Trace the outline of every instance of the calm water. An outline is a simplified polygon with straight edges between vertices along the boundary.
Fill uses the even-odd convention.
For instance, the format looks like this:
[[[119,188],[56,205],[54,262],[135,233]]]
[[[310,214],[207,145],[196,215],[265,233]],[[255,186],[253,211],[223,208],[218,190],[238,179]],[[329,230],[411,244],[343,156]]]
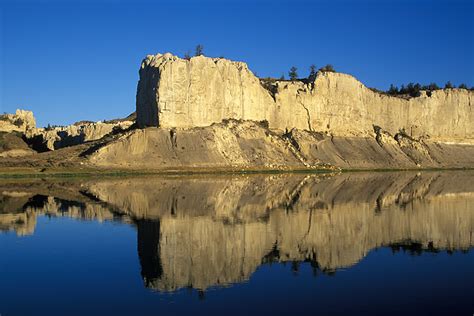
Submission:
[[[279,314],[468,315],[474,314],[474,172],[459,172],[385,173],[360,173],[336,175],[277,175],[120,178],[75,180],[0,180],[0,315],[64,315],[237,314]]]

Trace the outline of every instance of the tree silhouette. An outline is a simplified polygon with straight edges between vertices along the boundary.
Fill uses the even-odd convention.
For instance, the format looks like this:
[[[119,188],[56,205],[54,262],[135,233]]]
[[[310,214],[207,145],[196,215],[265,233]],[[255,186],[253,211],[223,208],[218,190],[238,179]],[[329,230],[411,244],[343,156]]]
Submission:
[[[399,92],[398,87],[397,87],[392,84],[391,83],[389,90],[387,92],[388,94],[393,95],[397,95]]]
[[[310,80],[314,80],[316,77],[317,70],[315,69],[317,69],[315,65],[313,64],[309,67],[310,71],[308,78]]]
[[[203,45],[199,44],[198,44],[195,49],[195,56],[199,56],[203,55],[203,49],[204,49]]]
[[[293,66],[292,68],[291,66],[289,73],[288,72],[289,76],[289,77],[291,81],[295,81],[296,80],[298,76],[297,72],[297,68]]]

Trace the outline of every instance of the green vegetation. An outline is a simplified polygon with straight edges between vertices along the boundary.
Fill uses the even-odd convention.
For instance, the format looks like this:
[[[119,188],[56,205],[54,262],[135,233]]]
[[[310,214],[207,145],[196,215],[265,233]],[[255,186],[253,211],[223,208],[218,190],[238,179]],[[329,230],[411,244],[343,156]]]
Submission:
[[[203,49],[204,49],[203,45],[199,44],[198,44],[195,49],[195,56],[199,56],[203,55]]]
[[[297,72],[297,68],[294,66],[292,67],[291,67],[289,72],[288,73],[290,80],[293,81],[297,80],[298,76]]]
[[[319,71],[324,72],[336,72],[333,66],[334,65],[328,64],[327,65],[319,69]]]
[[[308,75],[308,80],[313,81],[315,80],[317,73],[316,66],[313,64],[312,64],[309,69],[310,69],[309,76]]]
[[[422,85],[418,83],[414,83],[410,82],[406,86],[402,84],[400,88],[392,84],[391,84],[389,88],[385,93],[389,95],[396,96],[404,96],[417,97],[421,95],[421,91],[427,91],[428,96],[430,96],[432,91],[440,90],[443,89],[435,83],[431,83],[427,85]],[[449,81],[444,85],[444,89],[452,89],[457,87]],[[459,89],[474,90],[474,87],[470,89],[463,83],[458,86]],[[371,89],[371,90],[381,92],[375,89]]]

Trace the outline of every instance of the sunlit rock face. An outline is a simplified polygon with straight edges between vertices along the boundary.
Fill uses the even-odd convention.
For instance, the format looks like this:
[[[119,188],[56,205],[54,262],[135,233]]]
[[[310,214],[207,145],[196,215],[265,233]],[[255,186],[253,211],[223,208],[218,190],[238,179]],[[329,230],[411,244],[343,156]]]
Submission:
[[[48,128],[38,128],[30,130],[26,135],[27,140],[37,151],[48,151],[81,144],[86,142],[100,139],[109,134],[115,131],[122,131],[127,129],[134,123],[131,121],[121,121],[112,123],[100,122],[91,122]]]
[[[376,134],[366,137],[328,135],[321,133],[294,129],[287,133],[278,133],[267,128],[265,124],[252,121],[241,121],[229,120],[212,126],[184,129],[150,128],[134,130],[119,136],[104,146],[97,149],[88,159],[93,165],[108,168],[128,168],[161,170],[180,169],[240,169],[302,169],[323,168],[368,169],[391,168],[395,169],[412,168],[464,168],[474,166],[474,145],[464,144],[450,144],[428,140],[416,140],[404,134],[391,135],[378,129]]]
[[[24,133],[35,128],[36,126],[36,122],[34,117],[33,112],[25,110],[17,109],[15,114],[4,114],[0,115],[0,132],[19,132]]]
[[[323,271],[331,271],[354,265],[375,248],[384,246],[407,247],[415,251],[466,250],[473,246],[474,216],[474,177],[471,171],[449,172],[358,173],[335,175],[284,175],[162,177],[92,180],[68,183],[48,184],[38,182],[27,186],[1,185],[0,230],[14,230],[20,235],[33,232],[37,215],[64,216],[92,220],[119,220],[136,225],[138,237],[138,252],[145,286],[161,291],[172,291],[190,286],[202,290],[215,286],[223,286],[247,280],[260,265],[270,262],[293,262],[310,261],[314,267]],[[54,196],[47,196],[48,189]]]
[[[339,136],[361,136],[372,135],[374,125],[380,127],[393,135],[402,130],[411,137],[429,137],[440,141],[463,142],[474,139],[474,113],[472,109],[473,92],[462,89],[448,89],[435,91],[429,94],[423,92],[420,97],[406,99],[384,95],[374,92],[350,75],[327,72],[319,72],[314,81],[276,81],[270,91],[264,88],[245,63],[232,61],[222,58],[194,57],[189,60],[181,59],[169,53],[146,56],[142,63],[139,71],[140,77],[137,90],[137,123],[139,127],[153,126],[186,128],[209,125],[220,122],[224,119],[267,121],[272,129],[293,129],[327,132]]]

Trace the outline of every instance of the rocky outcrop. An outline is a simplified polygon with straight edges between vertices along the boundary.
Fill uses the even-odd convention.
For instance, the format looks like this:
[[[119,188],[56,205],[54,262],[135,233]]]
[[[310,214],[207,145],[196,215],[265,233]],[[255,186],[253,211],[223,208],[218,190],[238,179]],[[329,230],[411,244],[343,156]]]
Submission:
[[[472,142],[474,138],[474,92],[461,89],[449,89],[434,91],[428,95],[424,92],[418,97],[407,99],[389,96],[374,92],[349,75],[339,73],[319,72],[314,81],[274,81],[270,90],[266,90],[244,63],[230,61],[225,59],[200,56],[185,60],[167,53],[147,56],[141,64],[137,95],[137,122],[139,127],[156,126],[167,128],[189,128],[199,126],[207,126],[229,118],[246,120],[267,121],[271,129],[293,129],[325,132],[337,136],[365,136],[371,133],[375,124],[393,135],[401,131],[414,138],[429,137],[433,140],[455,142]]]
[[[34,129],[36,126],[36,122],[32,112],[24,110],[17,109],[15,114],[6,114],[0,115],[0,132],[16,132],[25,133],[30,130]]]
[[[120,121],[111,123],[103,122],[87,122],[65,126],[49,128],[39,128],[31,130],[26,134],[27,141],[38,151],[42,152],[43,151],[52,150],[81,144],[88,141],[97,140],[113,132],[119,132],[127,129],[134,123],[131,121]]]

